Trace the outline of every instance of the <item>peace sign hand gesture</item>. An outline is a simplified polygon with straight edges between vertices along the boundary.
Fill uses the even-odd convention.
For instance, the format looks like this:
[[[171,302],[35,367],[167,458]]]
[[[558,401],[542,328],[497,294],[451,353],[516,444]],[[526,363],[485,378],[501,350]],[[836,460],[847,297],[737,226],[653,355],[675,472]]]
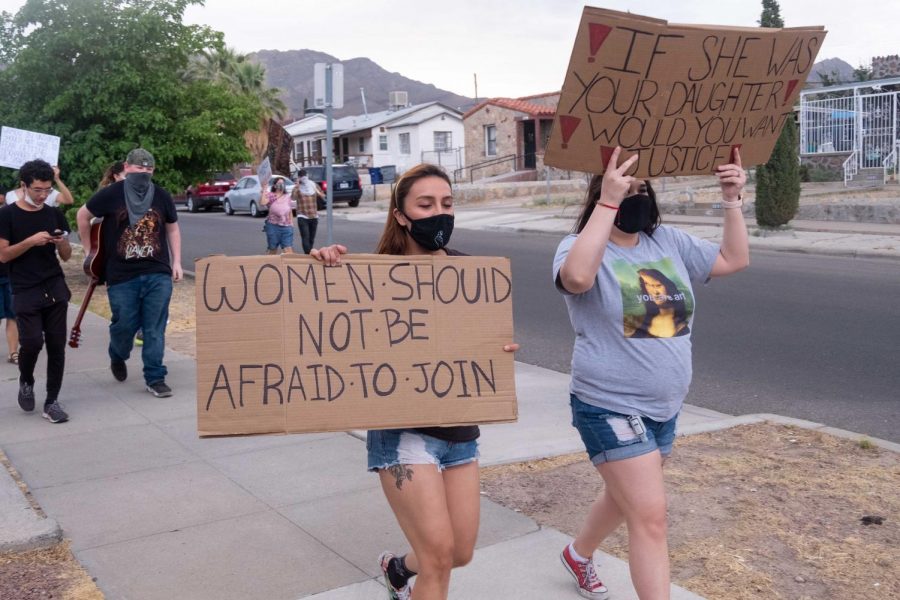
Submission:
[[[626,196],[635,178],[625,174],[639,158],[637,153],[618,166],[618,159],[621,153],[621,147],[617,146],[614,150],[604,173],[601,186],[601,201],[608,204],[619,206]]]

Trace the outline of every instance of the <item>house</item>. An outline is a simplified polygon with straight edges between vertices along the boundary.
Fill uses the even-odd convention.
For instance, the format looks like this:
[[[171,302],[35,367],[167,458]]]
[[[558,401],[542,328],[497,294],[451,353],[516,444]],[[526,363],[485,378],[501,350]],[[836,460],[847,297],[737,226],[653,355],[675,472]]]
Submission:
[[[558,91],[519,98],[491,98],[483,101],[465,113],[463,120],[465,131],[466,167],[463,177],[470,181],[519,171],[518,179],[534,179],[536,172],[543,168],[543,155],[550,133],[560,95]]]
[[[389,110],[334,119],[332,124],[333,136],[333,155],[335,163],[349,163],[361,168],[394,165],[398,174],[421,162],[440,164],[450,173],[463,167],[465,158],[462,143],[464,139],[462,113],[439,102],[429,102],[410,106],[392,106]],[[325,115],[313,114],[286,126],[294,141],[294,162],[298,165],[323,164],[326,130]]]

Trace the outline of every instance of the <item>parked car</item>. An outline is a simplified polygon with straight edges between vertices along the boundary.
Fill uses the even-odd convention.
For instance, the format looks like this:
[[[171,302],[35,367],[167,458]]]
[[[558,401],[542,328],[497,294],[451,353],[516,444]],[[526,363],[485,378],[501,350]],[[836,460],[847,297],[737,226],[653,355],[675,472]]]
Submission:
[[[334,165],[332,174],[333,182],[333,202],[340,202],[346,201],[350,207],[358,206],[362,193],[359,176],[355,168],[347,165]],[[304,167],[310,180],[318,184],[323,192],[327,192],[326,173],[325,165]],[[322,210],[326,208],[324,199],[318,199],[318,209]]]
[[[235,186],[236,182],[235,177],[230,173],[214,173],[209,180],[189,186],[185,191],[185,202],[187,210],[192,213],[197,213],[200,209],[209,210],[212,208],[221,206],[226,193]]]
[[[226,214],[231,215],[238,211],[247,211],[254,217],[262,217],[268,213],[268,208],[260,204],[261,188],[257,175],[250,175],[240,179],[231,190],[226,193],[223,202],[223,207]],[[273,175],[269,182],[270,186],[274,179],[285,180],[285,190],[290,194],[295,184],[289,179],[281,175]],[[292,198],[291,203],[292,209],[296,212],[296,203]]]

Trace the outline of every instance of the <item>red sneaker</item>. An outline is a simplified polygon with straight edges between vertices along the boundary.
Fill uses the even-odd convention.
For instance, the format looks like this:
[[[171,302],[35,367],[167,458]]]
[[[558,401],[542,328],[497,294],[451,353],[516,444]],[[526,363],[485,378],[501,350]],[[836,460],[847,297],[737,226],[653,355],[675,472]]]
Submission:
[[[574,578],[578,587],[579,594],[583,597],[595,600],[606,600],[609,596],[609,592],[597,575],[592,559],[586,562],[581,562],[572,557],[570,551],[568,544],[561,553],[561,560],[563,564],[568,571]]]

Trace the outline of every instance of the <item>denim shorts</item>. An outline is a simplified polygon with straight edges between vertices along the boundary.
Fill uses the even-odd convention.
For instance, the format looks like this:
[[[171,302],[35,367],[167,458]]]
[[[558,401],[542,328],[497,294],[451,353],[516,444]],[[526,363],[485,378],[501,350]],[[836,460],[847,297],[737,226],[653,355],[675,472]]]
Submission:
[[[15,319],[15,314],[12,307],[11,285],[8,279],[4,282],[0,282],[0,319]]]
[[[370,430],[367,434],[368,471],[376,471],[400,464],[406,465],[421,464],[434,464],[441,470],[476,461],[479,456],[477,440],[462,442],[450,442],[420,433],[412,429]]]
[[[664,458],[671,454],[676,433],[677,415],[666,422],[658,422],[645,417],[626,415],[590,405],[579,400],[574,394],[570,394],[573,426],[577,428],[593,465],[632,458],[658,450]],[[633,427],[630,419],[635,422]]]
[[[267,244],[267,249],[271,251],[280,248],[292,248],[293,244],[294,230],[292,225],[287,226],[275,225],[267,221],[264,226],[264,230],[266,234]]]

